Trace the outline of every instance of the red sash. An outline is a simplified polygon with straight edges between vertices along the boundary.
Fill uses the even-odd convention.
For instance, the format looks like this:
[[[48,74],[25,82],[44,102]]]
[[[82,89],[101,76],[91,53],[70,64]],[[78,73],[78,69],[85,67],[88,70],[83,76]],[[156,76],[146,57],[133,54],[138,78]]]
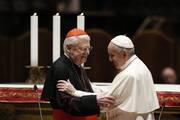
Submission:
[[[80,116],[81,117],[77,116],[73,116],[66,113],[62,110],[58,110],[57,109],[53,110],[53,120],[97,120],[97,115],[94,115],[82,117]]]

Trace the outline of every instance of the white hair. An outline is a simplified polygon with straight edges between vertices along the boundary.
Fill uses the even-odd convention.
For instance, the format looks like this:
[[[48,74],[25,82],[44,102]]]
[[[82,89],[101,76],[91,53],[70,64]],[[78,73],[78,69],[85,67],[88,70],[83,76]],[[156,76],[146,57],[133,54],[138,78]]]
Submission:
[[[77,36],[74,36],[65,38],[63,45],[64,54],[65,52],[67,55],[67,45],[76,45],[78,41],[83,40],[90,41],[90,39],[89,35],[81,35]]]
[[[118,52],[120,52],[124,51],[128,53],[128,57],[130,57],[135,54],[135,50],[133,46],[133,48],[126,48],[120,47],[114,44],[113,44]]]

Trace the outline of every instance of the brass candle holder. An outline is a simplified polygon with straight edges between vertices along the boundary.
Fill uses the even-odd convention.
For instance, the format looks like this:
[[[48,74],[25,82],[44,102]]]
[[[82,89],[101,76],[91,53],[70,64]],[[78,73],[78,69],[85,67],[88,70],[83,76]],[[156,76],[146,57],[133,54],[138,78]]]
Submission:
[[[45,68],[47,67],[43,66],[24,66],[29,69],[29,76],[25,82],[29,84],[39,84],[44,83],[45,79]]]

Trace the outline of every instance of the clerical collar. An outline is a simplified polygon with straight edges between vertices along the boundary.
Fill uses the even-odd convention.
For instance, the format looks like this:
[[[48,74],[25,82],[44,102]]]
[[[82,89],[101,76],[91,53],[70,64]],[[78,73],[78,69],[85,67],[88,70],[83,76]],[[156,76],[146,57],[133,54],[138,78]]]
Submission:
[[[123,66],[122,65],[120,69],[122,69],[120,71],[124,70],[129,64],[137,58],[137,57],[138,56],[134,55],[132,57],[127,60]]]
[[[68,59],[69,57],[65,52],[64,54]]]

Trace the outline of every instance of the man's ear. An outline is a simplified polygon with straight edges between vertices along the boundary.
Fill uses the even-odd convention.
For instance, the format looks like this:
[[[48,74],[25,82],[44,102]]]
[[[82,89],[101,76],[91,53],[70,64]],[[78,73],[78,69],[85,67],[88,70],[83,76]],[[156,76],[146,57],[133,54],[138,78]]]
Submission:
[[[71,45],[67,45],[66,48],[67,52],[70,52],[70,50],[72,46]]]
[[[129,56],[128,55],[127,51],[122,51],[122,55],[125,57]]]

